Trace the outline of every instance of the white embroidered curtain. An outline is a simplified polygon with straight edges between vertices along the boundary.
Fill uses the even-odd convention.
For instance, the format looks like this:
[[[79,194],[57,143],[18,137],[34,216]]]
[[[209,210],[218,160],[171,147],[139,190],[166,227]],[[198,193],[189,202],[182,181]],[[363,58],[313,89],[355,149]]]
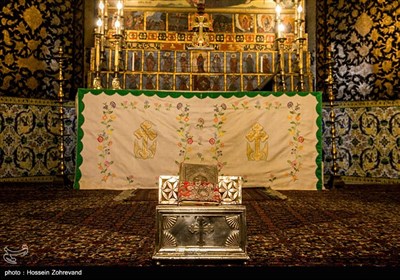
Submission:
[[[189,93],[176,98],[165,92],[160,93],[163,97],[158,96],[156,92],[109,91],[103,92],[80,89],[78,93],[78,148],[75,187],[82,189],[112,189],[157,188],[159,175],[178,175],[180,162],[218,164],[219,175],[241,176],[245,179],[244,187],[270,187],[277,190],[289,189],[306,190],[315,190],[321,187],[322,182],[320,130],[321,110],[319,94],[281,94],[273,93],[263,96],[254,92],[247,94],[242,92],[243,97],[224,97],[217,93],[214,98],[208,97],[200,98]]]

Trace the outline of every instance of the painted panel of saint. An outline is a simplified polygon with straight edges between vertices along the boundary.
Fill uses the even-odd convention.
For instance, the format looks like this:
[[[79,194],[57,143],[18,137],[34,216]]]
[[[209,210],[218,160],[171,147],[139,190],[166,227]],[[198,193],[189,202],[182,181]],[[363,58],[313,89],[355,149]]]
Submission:
[[[253,32],[254,30],[254,23],[255,25],[254,15],[252,14],[236,14],[235,17],[235,31],[238,32]]]
[[[268,14],[258,14],[257,17],[257,32],[260,33],[274,33],[275,29],[275,20],[272,15]]]
[[[125,24],[124,26],[126,30],[144,30],[144,12],[142,11],[127,11],[124,16],[125,20]]]
[[[240,91],[241,89],[241,85],[240,76],[238,75],[227,75],[226,90],[229,91]]]
[[[214,14],[212,15],[213,19],[213,28],[214,32],[220,32],[229,33],[233,32],[233,19],[232,14]]]
[[[259,71],[257,72],[266,73],[270,73],[274,72],[273,65],[274,65],[272,59],[272,53],[270,52],[266,53],[259,53]]]
[[[146,30],[166,31],[166,13],[162,12],[146,12]]]
[[[254,91],[257,86],[257,82],[258,80],[256,75],[243,75],[243,90],[246,91]]]
[[[193,75],[193,90],[206,91],[210,90],[211,88],[210,78],[208,76],[202,75]]]
[[[145,52],[144,63],[144,71],[152,72],[156,72],[158,69],[158,53],[154,51],[147,51]]]
[[[128,89],[140,89],[140,75],[138,74],[127,74],[126,77],[125,88]]]
[[[128,69],[126,70],[131,71],[141,71],[142,69],[142,51],[138,50],[133,50],[135,51],[129,51],[128,54],[127,63]]]
[[[210,68],[210,72],[216,73],[220,73],[224,72],[224,53],[222,52],[211,52],[210,57],[210,62],[211,66]]]
[[[223,91],[224,89],[224,76],[222,75],[212,75],[211,77],[210,75],[211,87],[211,91]]]
[[[177,65],[176,66],[177,72],[187,73],[191,71],[190,64],[190,54],[187,52],[177,52],[176,55],[176,61]]]
[[[149,74],[145,74],[142,76],[143,82],[142,89],[156,89],[157,81],[157,75]]]
[[[226,67],[226,71],[229,73],[239,73],[240,71],[240,56],[239,52],[233,52],[235,53],[230,52],[226,52],[226,60],[227,62]]]
[[[164,74],[160,74],[162,75],[159,75],[159,85],[158,89],[161,90],[172,90],[173,88],[173,75]]]
[[[193,72],[202,73],[210,72],[208,70],[208,61],[207,52],[203,52],[205,51],[201,52],[193,52],[192,55],[192,65],[194,66],[194,70],[192,69]]]
[[[168,31],[175,31],[182,32],[186,32],[188,27],[188,13],[168,13]]]
[[[243,69],[243,73],[255,73],[256,71],[256,53],[254,52],[244,52],[242,55],[242,61]]]
[[[175,55],[173,51],[165,51],[160,52],[160,71],[163,72],[174,72],[174,69]]]
[[[190,84],[189,86],[190,80],[190,76],[188,75],[176,75],[175,86],[176,84],[175,89],[178,90],[186,91],[190,90]]]

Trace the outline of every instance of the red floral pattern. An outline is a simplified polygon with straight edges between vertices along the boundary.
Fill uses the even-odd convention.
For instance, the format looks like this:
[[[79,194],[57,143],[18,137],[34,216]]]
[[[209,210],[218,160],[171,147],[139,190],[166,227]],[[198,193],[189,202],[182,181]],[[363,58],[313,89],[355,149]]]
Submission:
[[[179,185],[178,190],[178,201],[186,201],[209,202],[215,202],[219,203],[221,200],[221,196],[218,188],[218,184],[216,184],[209,182],[196,182],[184,181]]]

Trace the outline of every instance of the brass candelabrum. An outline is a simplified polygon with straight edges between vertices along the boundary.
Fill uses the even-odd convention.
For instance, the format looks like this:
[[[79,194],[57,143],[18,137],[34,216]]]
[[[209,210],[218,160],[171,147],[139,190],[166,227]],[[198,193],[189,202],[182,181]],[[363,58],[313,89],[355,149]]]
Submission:
[[[121,83],[119,78],[120,66],[120,50],[121,48],[123,35],[117,33],[113,35],[114,39],[114,76],[112,82],[112,88],[115,89],[121,89]]]
[[[100,68],[102,57],[101,44],[102,46],[101,40],[102,42],[102,34],[98,32],[95,32],[94,37],[95,35],[95,67],[94,72],[95,70],[95,76],[93,82],[93,88],[97,89],[101,89],[102,87],[101,79],[100,74],[101,69]]]
[[[305,38],[298,38],[296,39],[298,44],[297,47],[297,52],[296,57],[297,55],[298,72],[299,78],[297,86],[297,91],[301,92],[304,91],[305,87],[304,78],[304,46]]]
[[[296,86],[296,90],[301,92],[305,90],[304,77],[304,45],[306,40],[303,35],[303,25],[305,21],[303,17],[304,13],[303,12],[302,0],[295,0],[295,28],[294,30],[296,38],[295,40],[296,44],[296,54],[298,70],[298,82]]]
[[[64,123],[64,93],[63,89],[65,80],[63,72],[64,62],[69,57],[65,55],[62,47],[60,47],[58,53],[55,57],[58,61],[59,66],[58,79],[59,84],[58,99],[59,131],[58,138],[59,136],[59,148],[58,146],[59,154],[59,160],[58,173],[53,183],[58,186],[61,185],[65,187],[72,187],[72,182],[68,178],[66,172],[65,159],[64,155],[65,153],[64,138],[65,134]]]
[[[327,184],[328,188],[343,187],[344,183],[341,178],[338,171],[337,152],[336,117],[334,107],[335,97],[333,91],[333,66],[334,62],[330,51],[328,51],[327,60],[328,60],[327,64],[328,68],[328,75],[326,80],[328,97],[329,99],[330,110],[331,132],[331,143],[332,165],[332,173],[329,180]]]
[[[284,44],[286,40],[286,38],[282,37],[280,37],[276,39],[278,50],[278,56],[279,60],[278,67],[278,72],[279,84],[281,91],[285,92],[286,91],[287,91],[286,83],[285,64],[284,48]]]

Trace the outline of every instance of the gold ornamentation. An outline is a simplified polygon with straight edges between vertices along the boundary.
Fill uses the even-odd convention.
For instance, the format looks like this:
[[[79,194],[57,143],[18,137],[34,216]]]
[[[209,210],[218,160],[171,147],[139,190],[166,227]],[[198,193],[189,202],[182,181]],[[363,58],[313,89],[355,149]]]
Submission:
[[[155,140],[158,136],[156,131],[152,128],[153,124],[149,121],[146,120],[141,124],[139,129],[136,130],[134,134],[137,139],[137,141],[135,138],[134,147],[134,152],[135,158],[144,159],[148,159],[153,158],[156,152],[156,149],[157,143]],[[142,140],[140,144],[138,140]],[[149,141],[153,141],[150,145]]]
[[[41,14],[39,10],[34,6],[31,6],[31,7],[25,10],[23,14],[23,17],[24,19],[27,23],[30,28],[34,31],[43,23],[43,19]]]
[[[27,58],[23,58],[21,57],[16,60],[18,61],[16,61],[19,68],[27,68],[31,71],[34,72],[42,70],[46,70],[46,65],[45,61],[42,61],[37,59],[32,55]]]
[[[268,145],[267,140],[269,136],[264,130],[264,129],[259,123],[255,123],[257,124],[254,124],[249,133],[247,133],[246,138],[250,143],[248,143],[247,146],[247,156],[248,160],[255,161],[267,160],[268,154]],[[254,146],[252,147],[251,148],[250,142],[254,142]],[[262,148],[262,143],[263,143],[266,142]]]
[[[360,35],[364,37],[370,32],[372,27],[373,27],[373,21],[370,16],[365,13],[362,13],[355,24],[355,28]]]

